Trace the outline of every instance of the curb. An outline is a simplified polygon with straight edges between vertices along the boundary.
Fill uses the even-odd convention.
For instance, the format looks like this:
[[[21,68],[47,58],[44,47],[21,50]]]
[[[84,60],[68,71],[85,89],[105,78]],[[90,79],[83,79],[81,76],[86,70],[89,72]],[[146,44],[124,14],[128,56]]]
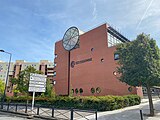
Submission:
[[[143,103],[141,99],[141,101],[140,105],[141,104],[149,102],[147,98],[147,101],[143,101]],[[155,101],[160,100],[160,99],[156,98],[158,99],[152,99],[152,101]]]

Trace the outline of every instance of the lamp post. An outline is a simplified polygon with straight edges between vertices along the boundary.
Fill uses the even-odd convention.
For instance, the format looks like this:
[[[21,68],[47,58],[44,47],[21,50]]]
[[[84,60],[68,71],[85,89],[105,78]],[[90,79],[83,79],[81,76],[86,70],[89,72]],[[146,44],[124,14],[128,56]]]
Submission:
[[[1,109],[3,109],[3,106],[6,95],[6,91],[8,80],[9,72],[11,60],[12,54],[3,50],[0,50],[0,52],[2,52],[10,55],[8,66],[7,74],[5,83],[5,87],[2,99],[1,104]]]

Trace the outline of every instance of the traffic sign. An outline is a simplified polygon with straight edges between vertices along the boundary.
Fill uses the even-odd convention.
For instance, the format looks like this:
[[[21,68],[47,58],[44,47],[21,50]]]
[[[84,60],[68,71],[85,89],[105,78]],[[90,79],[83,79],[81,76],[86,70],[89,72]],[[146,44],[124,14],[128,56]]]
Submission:
[[[30,92],[45,92],[46,86],[46,77],[48,76],[40,74],[30,73],[29,90],[28,88],[29,93]]]

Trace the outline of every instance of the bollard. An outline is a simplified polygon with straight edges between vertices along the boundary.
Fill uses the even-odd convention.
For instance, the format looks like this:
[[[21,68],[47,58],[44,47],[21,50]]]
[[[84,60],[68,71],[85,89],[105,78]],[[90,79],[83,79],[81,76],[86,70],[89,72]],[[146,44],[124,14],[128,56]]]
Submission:
[[[97,109],[95,112],[95,120],[97,120]]]
[[[27,113],[27,108],[28,104],[26,104],[25,113]]]
[[[141,120],[143,120],[143,116],[142,111],[141,109],[140,112]]]
[[[54,107],[52,107],[52,117],[54,117]]]
[[[7,111],[9,111],[9,102],[7,106]]]
[[[39,105],[37,108],[37,115],[39,115]]]
[[[3,109],[3,102],[1,102],[1,109]]]
[[[16,105],[15,112],[17,112],[17,103]]]
[[[71,108],[71,120],[73,120],[73,108]]]

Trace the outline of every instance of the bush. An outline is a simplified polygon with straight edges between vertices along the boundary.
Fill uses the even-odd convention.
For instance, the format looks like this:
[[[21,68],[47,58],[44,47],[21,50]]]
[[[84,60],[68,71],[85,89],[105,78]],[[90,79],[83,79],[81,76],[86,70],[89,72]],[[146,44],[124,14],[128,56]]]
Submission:
[[[57,96],[53,98],[41,97],[35,97],[35,102],[36,104],[47,105],[52,105],[57,108],[68,108],[85,109],[96,109],[99,111],[106,111],[118,109],[123,108],[129,106],[137,105],[140,104],[141,100],[139,96],[135,95],[119,96],[113,96],[109,95],[111,96],[100,96],[96,97],[94,96],[82,97],[84,96],[78,97],[71,97]],[[32,97],[30,96],[19,96],[17,97],[7,97],[7,101],[10,102],[22,103],[26,103],[27,100],[30,104],[32,101]]]

